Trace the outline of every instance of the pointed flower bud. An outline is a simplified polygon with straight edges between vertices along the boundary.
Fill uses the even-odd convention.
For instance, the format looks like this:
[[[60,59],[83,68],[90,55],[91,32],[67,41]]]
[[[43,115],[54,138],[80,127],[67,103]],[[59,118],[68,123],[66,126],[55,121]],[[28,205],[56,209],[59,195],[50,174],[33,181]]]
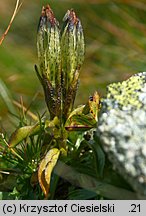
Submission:
[[[65,74],[67,73],[67,75],[63,75],[68,79],[69,84],[73,80],[75,72],[79,70],[83,62],[84,58],[84,40],[83,31],[80,20],[77,18],[75,12],[72,10],[68,10],[64,17],[63,22],[64,20],[64,27],[62,35],[61,43],[62,55],[62,69]]]
[[[59,25],[49,5],[42,8],[42,12],[38,28],[37,41],[37,47],[39,63],[39,68],[36,67],[36,71],[39,79],[44,89],[45,97],[48,108],[50,113],[51,119],[57,116],[63,118],[65,121],[73,107],[74,101],[76,94],[78,83],[79,75],[79,71],[84,59],[84,38],[82,26],[80,21],[73,10],[68,10],[63,20],[64,24],[63,31],[60,37]]]
[[[48,4],[45,9],[43,6],[42,11],[42,16],[41,14],[38,30],[37,45],[38,55],[41,73],[46,75],[47,77],[50,81],[53,86],[54,87],[57,80],[58,80],[58,76],[60,73],[60,60],[61,62],[60,55],[60,35],[59,24],[54,15]]]
[[[38,28],[37,41],[37,47],[39,63],[40,77],[38,78],[42,77],[41,82],[43,85],[45,94],[46,102],[48,106],[52,118],[57,115],[57,117],[60,113],[61,93],[61,81],[60,83],[61,77],[61,62],[60,41],[60,34],[59,25],[49,5],[46,5],[48,6],[42,8],[42,13],[40,19]]]
[[[64,115],[69,115],[66,113],[69,113],[72,109],[74,102],[74,101],[76,94],[79,75],[79,71],[83,63],[84,59],[84,54],[85,50],[84,43],[84,38],[82,26],[80,21],[77,17],[74,11],[71,9],[72,10],[68,10],[64,17],[63,22],[64,20],[64,25],[61,40],[61,51],[62,57],[61,55],[62,63],[62,67],[63,87],[63,98],[65,99],[64,104]]]

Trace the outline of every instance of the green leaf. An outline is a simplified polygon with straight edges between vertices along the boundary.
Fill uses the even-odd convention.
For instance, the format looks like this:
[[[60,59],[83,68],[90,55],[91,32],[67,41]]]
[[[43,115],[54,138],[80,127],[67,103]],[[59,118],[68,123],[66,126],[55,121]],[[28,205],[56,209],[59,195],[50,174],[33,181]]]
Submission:
[[[94,127],[95,127],[97,122],[96,121],[91,115],[80,114],[78,115],[73,115],[67,122],[65,126],[66,130],[70,131],[77,130],[88,130]]]
[[[93,151],[95,159],[95,166],[97,170],[96,170],[99,177],[103,177],[103,172],[105,164],[105,154],[101,146],[100,147],[100,143],[98,139],[94,133],[94,140],[92,140],[88,142]]]
[[[83,189],[77,189],[75,190],[74,190],[70,192],[69,191],[68,199],[71,200],[80,200],[95,199],[93,198],[97,197],[97,193],[89,190]]]
[[[84,110],[85,105],[82,105],[78,107],[73,110],[70,114],[68,118],[69,119],[74,115],[78,115],[83,113],[83,108]]]
[[[71,131],[85,131],[90,129],[96,127],[97,119],[100,106],[100,100],[99,95],[96,91],[93,96],[89,98],[89,99],[86,105],[83,105],[72,111],[67,120],[65,126],[66,130]]]
[[[29,136],[33,135],[39,132],[40,128],[40,124],[35,124],[37,125],[29,126],[25,126],[18,129],[11,135],[9,142],[9,147],[11,147],[11,148],[16,146],[23,140]]]
[[[6,174],[8,175],[3,174],[3,178],[1,183],[0,181],[0,191],[3,192],[7,192],[12,191],[12,190],[16,184],[17,176],[18,175],[12,174]]]

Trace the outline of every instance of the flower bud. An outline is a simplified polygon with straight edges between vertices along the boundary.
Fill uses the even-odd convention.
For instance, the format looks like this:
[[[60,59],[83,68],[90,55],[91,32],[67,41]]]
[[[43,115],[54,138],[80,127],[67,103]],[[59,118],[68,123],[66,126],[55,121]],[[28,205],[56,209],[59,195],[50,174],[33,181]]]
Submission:
[[[38,28],[37,41],[37,47],[39,63],[39,68],[36,67],[36,71],[39,79],[44,89],[45,98],[50,114],[52,120],[55,116],[63,118],[65,121],[73,107],[74,101],[76,94],[78,84],[79,74],[80,67],[82,66],[84,58],[84,40],[83,31],[80,20],[76,16],[74,10],[68,10],[64,18],[64,25],[61,37],[60,38],[60,34],[59,25],[49,5],[42,8],[42,12]]]
[[[53,87],[55,86],[56,80],[58,80],[58,74],[60,74],[60,61],[61,63],[60,54],[60,33],[59,26],[58,22],[54,16],[54,14],[48,4],[45,9],[43,6],[42,10],[42,14],[40,18],[39,27],[38,25],[37,45],[38,54],[40,69],[42,74],[45,74],[50,81]]]
[[[37,47],[39,63],[40,75],[42,84],[44,89],[46,102],[51,116],[53,116],[50,118],[53,118],[60,115],[61,99],[61,62],[60,41],[60,34],[59,25],[49,5],[46,5],[48,6],[42,8],[42,12],[38,28],[37,41]]]
[[[83,63],[84,59],[84,38],[83,31],[80,20],[77,18],[75,12],[72,10],[68,10],[63,20],[64,21],[64,25],[61,40],[61,49],[62,71],[62,75],[63,87],[62,87],[64,103],[64,108],[63,108],[65,117],[69,115],[67,114],[72,110],[77,89],[79,76],[79,71]]]

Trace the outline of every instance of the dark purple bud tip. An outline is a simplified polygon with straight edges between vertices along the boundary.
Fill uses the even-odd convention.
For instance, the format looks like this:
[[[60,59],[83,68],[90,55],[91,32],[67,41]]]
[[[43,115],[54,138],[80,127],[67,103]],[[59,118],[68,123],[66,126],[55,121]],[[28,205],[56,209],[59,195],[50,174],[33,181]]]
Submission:
[[[67,25],[68,23],[68,30],[73,30],[74,27],[78,25],[79,20],[76,15],[73,9],[69,10],[68,10],[63,19],[63,20]]]
[[[49,5],[47,5],[45,9],[45,13],[47,18],[47,21],[50,21],[48,22],[52,25],[50,26],[55,26],[57,24],[58,26],[58,22],[57,22],[53,12]]]
[[[82,33],[83,31],[83,30],[80,20],[78,18],[77,29],[78,31]]]
[[[78,19],[73,9],[69,10],[68,10],[63,19],[63,21],[73,22],[71,23],[76,24],[77,24],[78,20]]]
[[[52,10],[48,4],[45,8],[43,5],[41,15],[38,27],[38,30],[45,28],[49,27],[48,26],[52,27],[56,25],[58,26],[59,25],[56,19]]]
[[[38,31],[43,29],[46,25],[47,18],[46,15],[45,11],[45,7],[43,5],[42,10],[41,17],[40,18],[38,26]]]

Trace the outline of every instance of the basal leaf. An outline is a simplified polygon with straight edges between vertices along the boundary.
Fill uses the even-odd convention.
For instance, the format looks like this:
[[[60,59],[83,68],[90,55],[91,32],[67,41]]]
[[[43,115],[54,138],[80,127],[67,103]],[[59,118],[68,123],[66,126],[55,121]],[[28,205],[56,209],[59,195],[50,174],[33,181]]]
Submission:
[[[43,192],[45,195],[45,197],[47,197],[49,192],[50,187],[50,183],[51,175],[53,169],[56,164],[59,157],[60,151],[59,149],[55,148],[54,148],[50,150],[49,151],[41,162],[39,167],[38,174],[38,178],[40,186],[41,187]]]

